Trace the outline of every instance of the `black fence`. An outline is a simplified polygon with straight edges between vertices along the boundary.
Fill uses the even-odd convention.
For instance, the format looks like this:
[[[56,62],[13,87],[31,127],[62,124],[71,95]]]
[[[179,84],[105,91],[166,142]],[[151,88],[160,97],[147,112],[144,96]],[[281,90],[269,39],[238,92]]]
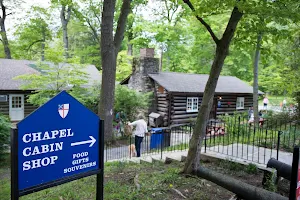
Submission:
[[[256,126],[246,118],[240,117],[223,117],[218,120],[211,120],[207,126],[207,133],[205,139],[205,152],[210,151],[216,152],[222,155],[224,155],[230,158],[238,158],[258,163],[266,164],[271,157],[282,160],[285,162],[289,162],[289,156],[288,152],[292,152],[294,146],[299,145],[300,139],[300,134],[299,123],[296,121],[274,120],[260,120],[259,124]]]
[[[193,130],[193,125],[191,124],[185,125],[177,126],[170,128],[163,128],[162,131],[151,131],[151,133],[146,135],[143,140],[141,144],[141,156],[156,155],[163,157],[163,152],[169,152],[182,151],[188,149],[189,141],[191,137]],[[106,143],[104,153],[105,161],[130,158],[135,157],[135,139],[133,135],[131,136],[126,136],[120,137],[112,143]]]
[[[272,156],[287,163],[284,159],[289,159],[287,155],[293,151],[293,147],[300,144],[300,126],[297,121],[275,120],[268,120],[260,121],[259,125],[255,126],[246,119],[240,116],[230,116],[215,120],[210,120],[207,125],[207,131],[203,143],[203,151],[217,153],[221,156],[232,158],[237,158],[250,161],[257,163],[266,164]],[[186,151],[189,147],[189,141],[194,131],[194,124],[185,125],[175,126],[171,128],[165,128],[160,132],[153,131],[150,135],[145,136],[141,145],[141,156],[154,155],[161,159],[166,152]],[[119,137],[114,143],[106,143],[104,155],[105,161],[135,157],[134,136]]]

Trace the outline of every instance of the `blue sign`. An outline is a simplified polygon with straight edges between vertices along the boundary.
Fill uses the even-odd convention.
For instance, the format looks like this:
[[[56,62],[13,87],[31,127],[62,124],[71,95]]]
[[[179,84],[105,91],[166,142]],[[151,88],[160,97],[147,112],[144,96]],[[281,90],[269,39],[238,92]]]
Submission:
[[[71,176],[99,169],[99,132],[100,120],[98,116],[84,106],[74,98],[64,91],[63,91],[49,101],[27,117],[18,124],[18,167],[19,177],[18,175],[19,190],[23,190]]]

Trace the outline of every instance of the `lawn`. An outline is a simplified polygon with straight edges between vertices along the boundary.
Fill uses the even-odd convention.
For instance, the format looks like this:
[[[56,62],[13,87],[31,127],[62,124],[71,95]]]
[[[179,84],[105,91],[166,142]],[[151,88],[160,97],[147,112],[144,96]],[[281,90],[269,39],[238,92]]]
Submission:
[[[269,100],[269,104],[272,106],[280,106],[280,102],[283,102],[284,98],[286,98],[287,104],[287,105],[294,104],[294,100],[290,97],[279,96],[273,95],[267,95],[267,96]],[[259,102],[259,106],[260,104],[262,107],[263,103],[263,98],[264,97],[260,98]]]
[[[140,164],[134,164],[118,162],[105,163],[105,179],[104,198],[108,200],[119,199],[123,200],[140,199],[151,199],[155,200],[168,199],[176,200],[183,199],[175,190],[179,191],[189,199],[215,200],[228,199],[234,194],[213,183],[200,178],[182,175],[179,173],[182,168],[183,164],[175,162],[167,165],[160,162],[156,162],[151,164],[146,163]],[[19,198],[23,200],[95,200],[95,186],[96,180],[95,176],[92,176],[51,188],[32,194]],[[202,163],[209,168],[234,177],[256,186],[261,187],[261,183],[263,176],[263,172],[259,171],[255,166],[246,167],[238,164],[227,161],[211,161]],[[10,200],[10,190],[9,169],[3,166],[0,171],[0,200]],[[135,178],[141,187],[137,190]]]

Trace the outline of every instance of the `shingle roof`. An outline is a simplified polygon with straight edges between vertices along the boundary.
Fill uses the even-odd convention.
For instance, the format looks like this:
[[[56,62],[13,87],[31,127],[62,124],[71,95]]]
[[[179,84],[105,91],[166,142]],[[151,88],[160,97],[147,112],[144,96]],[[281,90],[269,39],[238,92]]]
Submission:
[[[36,68],[36,61],[22,60],[4,59],[0,59],[0,90],[19,90],[22,85],[24,84],[24,80],[14,80],[14,78],[20,75],[29,74],[36,74],[40,73]],[[95,83],[101,83],[101,75],[100,73],[94,65],[89,65],[83,68],[86,73],[87,73],[89,77],[87,86],[91,86]]]
[[[150,77],[160,85],[170,92],[175,92],[198,93],[203,93],[205,89],[206,83],[208,79],[209,75],[203,74],[191,74],[171,72],[161,72],[154,74],[149,74]],[[253,87],[241,80],[236,77],[230,76],[220,76],[217,85],[215,93],[246,93],[248,94],[253,93]],[[260,94],[263,94],[263,92],[259,91]]]

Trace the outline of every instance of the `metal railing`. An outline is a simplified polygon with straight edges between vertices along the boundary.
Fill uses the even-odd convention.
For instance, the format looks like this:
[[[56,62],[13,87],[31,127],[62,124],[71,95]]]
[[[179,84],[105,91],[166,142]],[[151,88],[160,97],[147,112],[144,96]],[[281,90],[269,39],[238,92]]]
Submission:
[[[251,161],[253,162],[266,164],[271,157],[275,157],[278,161],[280,152],[292,152],[293,147],[299,144],[300,138],[300,130],[297,121],[273,120],[261,120],[256,127],[253,122],[249,123],[247,118],[240,117],[224,117],[220,120],[210,122],[207,126],[207,133],[205,139],[205,151],[213,151],[229,157],[238,158]]]
[[[183,125],[170,128],[164,128],[162,133],[151,133],[151,135],[146,135],[143,139],[141,146],[141,152],[142,156],[153,155],[159,155],[163,158],[163,152],[167,152],[182,151],[188,149],[189,145],[189,141],[191,137],[193,130],[194,125],[190,124],[186,124],[188,125]],[[126,136],[118,138],[114,143],[106,143],[104,150],[104,160],[106,161],[134,157],[132,151],[134,148],[130,148],[131,145],[135,145],[135,140],[134,136]]]
[[[300,127],[299,123],[295,121],[277,120],[269,120],[261,121],[258,126],[254,126],[253,123],[248,124],[248,119],[240,116],[230,116],[215,120],[210,120],[208,124],[207,123],[206,135],[203,142],[205,152],[212,151],[225,156],[234,158],[238,158],[258,163],[262,163],[266,164],[271,157],[279,159],[280,156],[286,156],[281,152],[292,152],[293,147],[300,144]],[[194,124],[187,124],[168,128],[164,128],[162,133],[154,133],[145,136],[141,144],[141,156],[154,155],[158,155],[162,158],[165,153],[177,151],[186,151],[189,147],[189,142],[194,130]],[[105,161],[126,158],[130,158],[134,156],[132,151],[136,151],[134,147],[130,148],[131,144],[135,144],[134,140],[134,136],[118,138],[114,143],[106,143],[104,155]]]

